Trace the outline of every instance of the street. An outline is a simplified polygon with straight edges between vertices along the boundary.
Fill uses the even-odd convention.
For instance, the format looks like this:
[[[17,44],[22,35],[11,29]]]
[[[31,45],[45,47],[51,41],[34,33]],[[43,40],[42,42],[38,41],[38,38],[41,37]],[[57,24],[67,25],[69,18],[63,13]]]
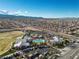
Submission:
[[[71,48],[71,50],[64,55],[58,58],[59,59],[79,59],[79,43],[77,43],[75,48]]]

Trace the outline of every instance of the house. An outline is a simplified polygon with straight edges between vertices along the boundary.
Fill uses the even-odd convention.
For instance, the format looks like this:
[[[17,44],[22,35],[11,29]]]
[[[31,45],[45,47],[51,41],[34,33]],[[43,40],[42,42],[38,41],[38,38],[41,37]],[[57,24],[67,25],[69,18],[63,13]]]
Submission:
[[[22,43],[21,41],[19,42],[14,44],[14,47],[20,47]]]
[[[14,47],[18,47],[25,46],[29,46],[31,44],[27,41],[30,40],[30,37],[26,36],[22,39],[22,37],[18,37],[15,42]]]
[[[15,45],[14,43],[14,47],[18,47],[22,44],[21,39],[21,37],[17,37],[16,40]]]
[[[51,38],[50,42],[53,44],[57,44],[63,42],[63,38],[57,37],[59,36],[54,36],[52,40]]]
[[[59,42],[59,40],[58,36],[54,36],[53,38],[54,42]]]

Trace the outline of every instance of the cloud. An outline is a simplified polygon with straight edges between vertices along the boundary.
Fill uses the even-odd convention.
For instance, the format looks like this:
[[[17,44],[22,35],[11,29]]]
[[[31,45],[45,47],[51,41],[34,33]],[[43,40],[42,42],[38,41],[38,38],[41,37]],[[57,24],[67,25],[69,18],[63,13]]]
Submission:
[[[26,16],[28,12],[29,11],[23,11],[17,10],[19,11],[15,11],[14,14],[17,15],[22,15]]]
[[[15,11],[4,10],[0,10],[0,14],[4,14],[11,15],[22,16],[26,16],[28,12],[29,11],[23,11],[19,10]]]
[[[0,14],[7,14],[9,12],[6,10],[0,10]]]

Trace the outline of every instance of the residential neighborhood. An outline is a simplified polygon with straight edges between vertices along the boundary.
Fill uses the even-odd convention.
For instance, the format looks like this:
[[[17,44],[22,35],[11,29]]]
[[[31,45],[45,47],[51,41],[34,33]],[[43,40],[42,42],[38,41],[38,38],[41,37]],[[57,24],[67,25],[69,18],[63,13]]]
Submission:
[[[79,0],[0,0],[0,59],[79,59]]]
[[[53,58],[57,58],[61,56],[63,52],[63,55],[65,53],[62,48],[64,48],[65,51],[65,48],[63,47],[67,47],[69,44],[71,48],[70,42],[71,44],[71,41],[67,41],[67,39],[64,40],[64,38],[60,36],[54,35],[55,34],[49,35],[50,34],[46,32],[35,31],[31,30],[27,30],[23,32],[25,33],[23,36],[17,37],[15,41],[12,45],[12,48],[9,50],[11,51],[15,50],[15,52],[12,52],[11,54],[11,52],[7,55],[3,56],[2,59],[15,58],[28,58],[26,59],[30,58],[33,59],[38,58],[36,59],[40,58],[43,59],[46,58],[46,59],[50,58],[48,59]],[[48,36],[51,36],[51,39],[49,40],[50,37]],[[48,35],[46,35],[47,33]]]

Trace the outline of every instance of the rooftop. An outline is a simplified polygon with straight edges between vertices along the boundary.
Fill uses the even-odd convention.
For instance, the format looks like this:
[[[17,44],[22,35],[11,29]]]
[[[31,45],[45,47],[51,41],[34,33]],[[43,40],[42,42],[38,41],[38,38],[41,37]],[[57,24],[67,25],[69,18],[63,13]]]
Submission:
[[[44,43],[46,41],[43,39],[36,39],[31,42],[40,43]]]

